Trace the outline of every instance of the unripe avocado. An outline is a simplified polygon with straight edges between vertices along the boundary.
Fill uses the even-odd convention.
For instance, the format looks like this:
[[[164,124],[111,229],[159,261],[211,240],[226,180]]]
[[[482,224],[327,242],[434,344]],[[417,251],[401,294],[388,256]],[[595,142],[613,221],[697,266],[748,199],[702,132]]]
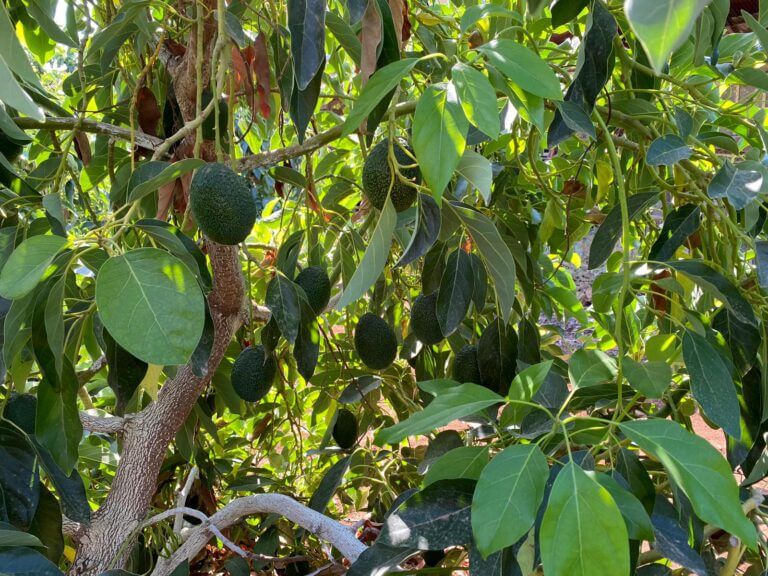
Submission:
[[[267,353],[262,345],[255,345],[247,348],[242,351],[234,363],[231,375],[231,383],[237,394],[244,400],[250,402],[257,402],[266,396],[272,386],[277,370],[277,364],[272,355]]]
[[[198,169],[195,173],[191,182],[189,193],[191,211],[202,232],[213,241],[225,245],[235,245],[245,240],[252,230],[257,214],[257,207],[247,181],[228,167],[219,163],[210,163]]]
[[[358,424],[355,415],[350,411],[346,409],[340,409],[337,415],[337,418],[332,431],[333,438],[339,447],[345,450],[349,450],[356,444],[358,436]]]
[[[481,379],[477,356],[477,346],[473,345],[464,345],[456,355],[453,366],[453,379],[460,383],[471,383],[480,384]]]
[[[295,283],[303,289],[306,294],[310,307],[317,316],[326,308],[330,299],[331,287],[330,280],[327,274],[323,268],[319,266],[311,266],[301,271],[295,279]]]
[[[389,366],[395,359],[397,352],[397,340],[394,332],[386,322],[373,313],[366,313],[359,320],[355,330],[354,339],[356,351],[365,365],[374,370],[380,370]]]
[[[35,434],[37,399],[34,395],[25,393],[25,394],[12,393],[7,402],[2,417],[13,423],[29,435]]]
[[[15,162],[20,156],[23,150],[23,146],[11,139],[4,133],[0,131],[0,151],[10,163]]]
[[[480,384],[502,395],[506,395],[516,372],[518,340],[515,330],[510,326],[504,326],[498,318],[486,327],[482,334],[477,347],[478,362],[481,378]]]
[[[374,207],[380,210],[384,207],[391,183],[392,186],[391,195],[392,202],[397,212],[402,212],[413,204],[417,196],[417,190],[404,182],[393,173],[389,161],[389,139],[385,138],[371,149],[364,163],[362,175],[362,182],[364,193]],[[418,167],[403,168],[415,164],[412,157],[413,153],[412,149],[406,144],[396,140],[394,147],[394,154],[397,161],[400,166],[399,171],[407,179],[418,184],[421,180],[421,175]]]
[[[438,292],[427,295],[420,295],[414,301],[411,307],[411,329],[422,343],[426,345],[431,345],[436,344],[444,339],[436,313],[436,308]]]

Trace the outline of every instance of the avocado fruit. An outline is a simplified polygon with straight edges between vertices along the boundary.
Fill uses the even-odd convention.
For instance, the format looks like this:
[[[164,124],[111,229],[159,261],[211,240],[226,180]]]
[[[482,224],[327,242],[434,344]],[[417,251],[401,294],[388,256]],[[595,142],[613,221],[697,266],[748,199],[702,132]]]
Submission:
[[[383,209],[391,186],[391,200],[397,212],[401,212],[413,205],[417,196],[417,189],[402,181],[392,170],[389,161],[389,139],[385,138],[371,149],[364,163],[362,175],[362,184],[365,195],[373,206],[379,210]],[[407,179],[417,184],[421,182],[421,174],[412,157],[413,151],[408,145],[396,139],[393,149],[395,157],[400,167],[399,171]]]
[[[477,352],[477,346],[473,345],[464,345],[455,356],[452,372],[454,380],[460,383],[470,383],[481,384],[481,377],[478,363]]]
[[[2,416],[5,419],[13,423],[26,433],[32,436],[35,432],[36,418],[37,401],[34,395],[26,393],[21,394],[13,392],[10,396],[5,406]]]
[[[277,364],[273,356],[267,353],[263,345],[249,346],[240,353],[233,366],[231,376],[231,383],[237,394],[244,400],[250,402],[257,402],[267,395],[274,381],[277,370]]]
[[[336,420],[332,432],[332,436],[337,445],[344,450],[349,450],[356,444],[358,436],[358,424],[355,415],[350,411],[346,409],[342,409],[338,411]]]
[[[380,370],[386,368],[395,360],[397,353],[397,341],[394,331],[384,320],[372,313],[366,313],[359,320],[355,329],[354,340],[356,352],[366,366],[374,370]]]
[[[0,132],[0,153],[11,163],[15,162],[20,157],[23,150],[23,146],[10,138],[2,132]]]
[[[411,329],[422,343],[426,345],[431,345],[439,343],[444,337],[436,313],[436,308],[438,293],[434,292],[431,294],[418,296],[411,305]]]
[[[516,368],[518,349],[518,339],[515,330],[510,326],[504,326],[501,321],[497,318],[488,325],[483,332],[478,343],[477,350],[478,363],[481,380],[480,384],[501,395],[506,395],[510,385],[516,373]]]
[[[304,290],[310,307],[316,315],[321,314],[328,304],[330,299],[331,289],[330,279],[324,269],[319,266],[311,266],[302,270],[295,278],[295,283]]]
[[[257,207],[247,181],[228,167],[220,163],[209,163],[197,170],[192,179],[189,191],[190,207],[195,220],[204,234],[213,241],[225,245],[235,245],[245,240],[253,228],[257,214]]]

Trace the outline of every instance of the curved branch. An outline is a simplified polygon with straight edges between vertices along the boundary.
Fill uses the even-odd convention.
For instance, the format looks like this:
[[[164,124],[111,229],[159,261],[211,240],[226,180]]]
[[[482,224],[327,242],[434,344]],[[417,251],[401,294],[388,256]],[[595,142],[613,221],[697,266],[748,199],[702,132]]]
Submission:
[[[26,117],[17,117],[13,120],[18,127],[24,129],[44,129],[63,130],[78,129],[79,131],[106,135],[122,140],[131,141],[132,137],[131,130],[113,125],[84,118],[68,117],[47,117],[42,121]],[[139,131],[133,131],[134,142],[140,147],[154,150],[163,143],[163,139],[155,137]]]
[[[309,508],[287,496],[279,494],[259,494],[233,500],[212,516],[187,534],[185,542],[168,558],[160,558],[151,576],[169,576],[176,566],[185,560],[191,560],[207,543],[216,532],[226,528],[248,515],[268,513],[281,515],[337,548],[350,562],[354,562],[367,547],[356,538],[352,529],[320,513]]]

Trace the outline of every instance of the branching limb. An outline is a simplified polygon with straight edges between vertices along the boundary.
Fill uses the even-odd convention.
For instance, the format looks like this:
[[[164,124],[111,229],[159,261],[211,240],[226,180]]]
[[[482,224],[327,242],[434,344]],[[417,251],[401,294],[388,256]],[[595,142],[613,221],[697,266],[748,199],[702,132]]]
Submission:
[[[185,483],[181,490],[179,492],[176,503],[177,507],[181,507],[185,506],[189,494],[199,474],[199,469],[197,466],[193,466],[189,473]],[[176,515],[174,521],[173,529],[175,533],[180,533],[183,526],[183,512],[179,511]]]
[[[353,563],[367,547],[356,538],[353,530],[326,516],[309,508],[287,496],[278,494],[259,494],[233,500],[215,514],[198,526],[191,530],[182,546],[168,558],[160,559],[151,576],[168,576],[178,564],[186,559],[190,560],[205,546],[212,536],[222,537],[215,530],[221,531],[249,515],[268,513],[281,515],[334,546]]]
[[[114,416],[103,417],[92,414],[88,411],[80,411],[80,419],[84,429],[90,432],[111,434],[124,432],[126,422],[125,418]]]
[[[130,129],[120,127],[110,124],[83,118],[69,117],[47,117],[42,121],[26,117],[17,117],[12,120],[22,129],[38,129],[69,130],[77,128],[79,131],[106,135],[121,140],[131,141],[132,135]],[[134,142],[140,147],[154,150],[163,143],[163,139],[140,132],[133,132]]]

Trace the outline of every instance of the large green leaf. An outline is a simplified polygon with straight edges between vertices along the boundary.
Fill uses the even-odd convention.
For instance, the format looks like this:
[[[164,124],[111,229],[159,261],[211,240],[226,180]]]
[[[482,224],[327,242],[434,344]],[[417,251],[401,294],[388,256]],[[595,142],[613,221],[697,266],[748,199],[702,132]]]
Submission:
[[[467,131],[469,124],[460,104],[453,83],[446,86],[431,86],[426,89],[418,101],[414,115],[412,144],[423,178],[437,200],[441,199],[444,190],[450,181],[454,171],[465,151]]]
[[[29,59],[26,52],[17,38],[15,28],[9,16],[5,3],[0,4],[0,58],[3,58],[8,67],[24,81],[33,86],[42,88],[37,74],[30,63]],[[5,78],[10,79],[7,75]]]
[[[0,494],[3,498],[3,506],[11,521],[23,528],[28,528],[34,517],[39,501],[39,492],[40,480],[36,457],[33,448],[22,431],[8,421],[0,419],[0,460],[4,463],[0,468]]]
[[[397,220],[397,214],[390,198],[387,199],[362,260],[344,290],[336,306],[336,310],[340,310],[361,297],[379,278],[388,257]]]
[[[354,32],[351,26],[341,17],[332,11],[328,11],[326,15],[326,26],[334,36],[341,46],[346,50],[357,66],[360,66],[362,50],[361,41]]]
[[[54,235],[39,235],[28,238],[14,250],[0,273],[0,296],[10,299],[17,299],[23,297],[36,287],[39,282],[49,270],[57,254],[66,247],[68,243],[67,239]]]
[[[694,397],[698,401],[707,417],[724,430],[728,434],[736,439],[741,438],[740,417],[740,408],[735,386],[728,367],[717,351],[704,337],[686,329],[682,339],[682,345],[683,355],[690,379],[691,391]]]
[[[311,82],[302,90],[296,82],[295,75],[293,78],[293,86],[290,99],[289,114],[295,126],[297,136],[299,143],[303,143],[305,136],[306,130],[313,115],[318,102],[322,82],[324,67],[324,59],[320,67]]]
[[[504,324],[508,322],[515,300],[515,287],[516,271],[514,258],[509,248],[502,238],[493,222],[482,213],[468,206],[458,203],[450,203],[450,208],[470,233],[483,259],[494,282],[498,308]]]
[[[192,171],[206,164],[206,161],[196,158],[188,158],[168,165],[166,162],[152,162],[142,165],[151,167],[154,171],[149,174],[146,174],[145,178],[139,179],[132,178],[129,187],[128,202],[134,202],[139,200],[148,194],[155,192],[162,186],[175,180],[184,174]]]
[[[642,363],[636,361],[629,357],[625,357],[622,362],[623,375],[634,389],[649,398],[661,398],[672,380],[672,370],[670,365],[665,362],[657,361],[653,361]]]
[[[417,211],[413,233],[399,260],[394,266],[399,267],[404,266],[426,254],[438,239],[441,223],[441,214],[440,209],[433,197],[423,193],[419,193],[418,198]]]
[[[43,545],[37,537],[32,534],[20,531],[10,524],[0,523],[0,548],[11,547],[42,547]]]
[[[661,73],[673,51],[687,39],[699,15],[708,3],[708,0],[668,0],[664,1],[652,0],[625,0],[624,8],[628,20],[632,29],[642,44],[653,68],[657,73]]]
[[[3,576],[63,576],[63,573],[53,563],[40,553],[29,548],[0,549],[0,567]]]
[[[284,275],[277,272],[267,286],[265,305],[269,309],[279,328],[281,333],[290,344],[294,343],[298,335],[301,313],[298,290],[295,284]]]
[[[625,524],[618,507],[608,491],[571,460],[559,473],[553,486],[542,522],[539,536],[542,563],[547,576],[626,576],[630,571],[628,536]]]
[[[511,400],[518,400],[526,402],[530,402],[541,387],[550,371],[553,361],[551,360],[535,364],[527,367],[515,376],[510,386],[508,397]],[[504,411],[503,418],[507,421],[514,424],[519,424],[522,420],[524,416],[535,408],[527,405],[512,402]]]
[[[4,80],[0,85],[0,100],[8,106],[12,107],[33,118],[41,121],[45,118],[42,110],[19,84],[16,80],[2,54],[0,54],[0,75]]]
[[[469,255],[462,248],[458,248],[448,256],[442,277],[436,305],[436,313],[438,322],[443,335],[447,336],[454,332],[467,314],[472,298],[474,287],[474,282],[471,264]]]
[[[631,492],[626,489],[613,477],[602,473],[597,473],[593,477],[601,486],[607,490],[618,507],[624,519],[629,538],[635,540],[652,540],[654,536],[651,520],[641,502]],[[626,481],[619,477],[625,484]]]
[[[550,66],[534,52],[528,48],[511,40],[505,39],[495,39],[476,48],[494,66],[512,82],[527,92],[540,97],[556,100],[563,100],[559,81]]]
[[[686,159],[690,158],[693,152],[691,148],[687,146],[681,137],[675,134],[667,134],[654,140],[649,147],[646,153],[646,163],[653,166],[664,165],[672,165]]]
[[[287,4],[288,22],[288,27],[291,33],[291,50],[294,66],[294,72],[297,84],[299,90],[305,90],[325,62],[325,32],[326,0],[288,0]]]
[[[572,354],[568,368],[569,378],[574,388],[583,388],[611,382],[615,379],[617,371],[616,362],[600,350],[589,349],[581,348]]]
[[[460,62],[454,65],[451,72],[452,79],[462,108],[468,121],[493,140],[499,137],[500,127],[496,94],[487,77],[477,69]]]
[[[198,344],[203,331],[205,316],[203,296],[192,272],[179,260],[164,251],[152,248],[141,248],[110,258],[99,270],[96,285],[96,301],[102,322],[119,344],[134,356],[151,364],[164,365],[183,364],[187,362]]]
[[[450,546],[468,544],[472,539],[472,530],[470,520],[473,490],[476,482],[470,480],[443,480],[430,485],[407,499],[404,504],[388,517],[376,542],[389,546],[405,548],[410,547],[426,550],[442,550]]]
[[[371,77],[362,90],[351,111],[348,115],[342,127],[342,136],[347,135],[355,131],[363,120],[368,116],[385,96],[390,93],[418,62],[418,58],[408,58],[391,63],[376,71]]]
[[[395,444],[410,436],[426,433],[456,420],[475,413],[496,403],[503,402],[502,397],[484,387],[468,383],[450,386],[441,391],[421,412],[416,412],[405,420],[393,426],[380,430],[376,435],[376,441],[377,445],[390,444]]]
[[[712,198],[727,198],[734,208],[741,210],[758,197],[763,184],[763,175],[760,171],[735,167],[730,161],[726,159],[719,171],[712,179],[707,189],[707,194]]]
[[[701,212],[699,207],[693,204],[685,204],[673,210],[666,217],[661,232],[651,248],[648,259],[655,261],[665,261],[671,259],[677,250],[687,239],[691,235],[699,229],[701,217]]]
[[[484,557],[513,544],[530,530],[533,525],[545,491],[545,487],[549,474],[549,469],[546,458],[536,444],[510,446],[497,455],[492,460],[483,470],[474,493],[472,505],[472,526],[475,543]]]
[[[705,440],[689,432],[675,422],[659,419],[649,419],[622,423],[620,427],[626,436],[644,450],[662,463],[670,477],[689,499],[697,516],[704,521],[726,530],[739,538],[751,549],[756,546],[756,529],[744,514],[739,499],[739,490],[729,464],[717,450]]]
[[[588,266],[590,270],[597,268],[603,264],[611,254],[622,232],[622,227],[621,205],[616,203],[601,224],[594,236],[590,248]],[[629,222],[633,221],[658,199],[658,192],[633,194],[627,200]]]
[[[489,159],[472,150],[468,149],[463,155],[456,169],[457,173],[466,179],[469,184],[478,190],[486,204],[490,204],[491,198],[491,188],[493,180],[493,174],[492,165]]]

